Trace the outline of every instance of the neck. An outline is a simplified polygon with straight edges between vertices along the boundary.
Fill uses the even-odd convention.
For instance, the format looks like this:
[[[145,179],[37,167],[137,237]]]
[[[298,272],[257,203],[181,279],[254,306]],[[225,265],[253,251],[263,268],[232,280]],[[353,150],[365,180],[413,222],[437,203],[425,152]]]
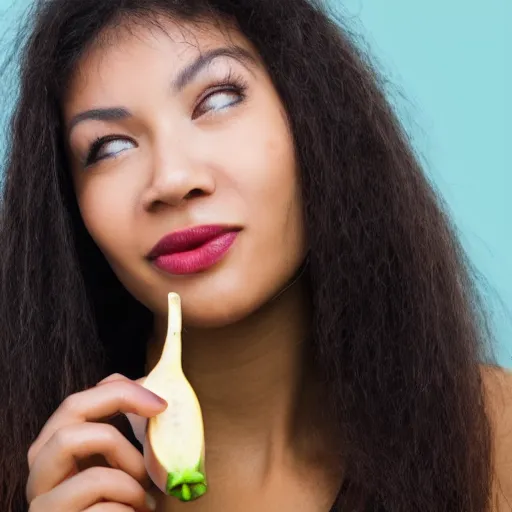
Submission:
[[[310,305],[304,282],[300,280],[251,316],[236,324],[211,330],[204,330],[186,327],[183,333],[183,352],[182,356],[184,372],[197,394],[203,413],[207,439],[210,454],[217,446],[220,452],[229,447],[231,452],[238,445],[242,447],[252,446],[260,450],[282,454],[292,445],[304,445],[304,437],[311,437],[311,418],[319,418],[314,406],[320,402],[309,350]],[[148,355],[149,368],[153,367],[159,359],[166,335],[167,319],[156,319],[155,328],[155,341],[149,346]]]

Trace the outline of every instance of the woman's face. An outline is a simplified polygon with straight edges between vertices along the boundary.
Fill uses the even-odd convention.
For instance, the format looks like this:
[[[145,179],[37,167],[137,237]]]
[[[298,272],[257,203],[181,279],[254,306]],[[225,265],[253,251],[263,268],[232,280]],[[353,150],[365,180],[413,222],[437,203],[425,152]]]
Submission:
[[[167,293],[173,290],[182,296],[185,323],[197,326],[218,326],[239,320],[265,303],[283,288],[296,272],[306,254],[301,201],[293,143],[284,109],[263,64],[249,42],[235,31],[163,21],[165,31],[150,25],[120,29],[89,49],[78,65],[63,104],[76,196],[86,227],[124,286],[139,300],[158,315],[167,315]]]

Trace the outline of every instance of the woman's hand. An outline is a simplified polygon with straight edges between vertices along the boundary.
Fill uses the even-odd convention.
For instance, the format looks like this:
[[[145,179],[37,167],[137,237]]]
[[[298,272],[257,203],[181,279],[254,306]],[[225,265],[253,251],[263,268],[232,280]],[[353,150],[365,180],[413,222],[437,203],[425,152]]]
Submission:
[[[99,422],[120,413],[130,413],[145,418],[149,418],[164,411],[167,403],[139,384],[120,375],[113,375],[102,381],[94,388],[68,396],[49,419],[28,451],[29,476],[26,488],[27,499],[30,506],[29,512],[108,512],[149,511],[155,509],[155,505],[145,491],[150,484],[142,455],[116,428],[108,424]],[[111,467],[95,466],[84,468],[89,458],[101,454]]]

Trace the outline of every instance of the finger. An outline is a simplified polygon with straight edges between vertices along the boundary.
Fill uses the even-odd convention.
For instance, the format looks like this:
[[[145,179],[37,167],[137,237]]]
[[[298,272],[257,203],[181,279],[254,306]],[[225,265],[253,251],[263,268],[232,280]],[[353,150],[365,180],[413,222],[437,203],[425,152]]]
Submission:
[[[125,376],[121,374],[117,373],[115,373],[103,379],[96,384],[96,386],[99,386],[110,382],[119,381],[123,381],[134,382],[138,384],[142,385],[146,379],[146,377],[142,377],[135,380],[132,380]]]
[[[81,512],[92,506],[101,504],[105,501],[123,504],[133,508],[138,511],[151,512],[155,510],[151,505],[144,490],[140,484],[129,475],[120,470],[100,467],[94,467],[81,472],[67,480],[51,491],[36,498],[31,503],[31,510],[37,511],[68,512]]]
[[[132,507],[125,505],[117,503],[109,503],[103,502],[105,503],[100,503],[86,509],[84,512],[138,512]]]
[[[130,413],[126,413],[125,415],[129,421],[133,432],[136,438],[140,444],[143,444],[146,430],[147,423],[147,419],[138,415]],[[143,377],[135,380],[135,381],[130,380],[129,378],[121,374],[117,373],[109,376],[102,380],[103,381],[98,382],[97,387],[107,383],[115,381],[125,381],[134,382],[138,384],[143,385],[147,377]]]
[[[125,413],[126,416],[132,428],[134,434],[139,443],[143,445],[146,429],[147,423],[147,419],[143,417],[130,413]],[[147,377],[143,377],[133,381],[129,379],[125,376],[121,374],[117,373],[109,376],[97,383],[97,387],[111,382],[118,381],[123,381],[136,382],[142,386]]]
[[[130,424],[135,437],[140,444],[143,446],[146,433],[146,429],[148,421],[146,418],[129,413],[126,413],[126,416]]]
[[[152,417],[162,412],[167,406],[166,401],[136,383],[118,380],[71,395],[67,398],[50,418],[29,450],[28,457],[29,469],[31,467],[39,451],[53,435],[57,431],[66,426],[92,421],[100,421],[116,414],[130,412],[145,417]]]
[[[115,373],[108,376],[97,383],[96,386],[100,386],[107,383],[117,381],[121,381],[134,382],[133,380],[119,373]]]
[[[145,467],[143,457],[137,449],[114,427],[107,424],[86,423],[69,426],[61,429],[43,446],[34,462],[28,478],[26,490],[28,502],[32,501],[35,497],[48,492],[72,475],[78,472],[78,460],[97,454],[103,455],[110,466],[114,468],[121,469],[143,485],[147,485],[149,480]]]

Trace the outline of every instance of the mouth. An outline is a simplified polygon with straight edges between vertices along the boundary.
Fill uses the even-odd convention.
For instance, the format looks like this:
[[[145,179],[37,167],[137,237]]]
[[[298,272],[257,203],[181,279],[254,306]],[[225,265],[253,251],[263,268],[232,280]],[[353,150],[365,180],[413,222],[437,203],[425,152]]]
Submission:
[[[177,275],[193,274],[207,270],[222,260],[236,240],[242,228],[214,225],[205,225],[174,232],[165,236],[156,244],[147,257],[156,267],[170,274]]]

